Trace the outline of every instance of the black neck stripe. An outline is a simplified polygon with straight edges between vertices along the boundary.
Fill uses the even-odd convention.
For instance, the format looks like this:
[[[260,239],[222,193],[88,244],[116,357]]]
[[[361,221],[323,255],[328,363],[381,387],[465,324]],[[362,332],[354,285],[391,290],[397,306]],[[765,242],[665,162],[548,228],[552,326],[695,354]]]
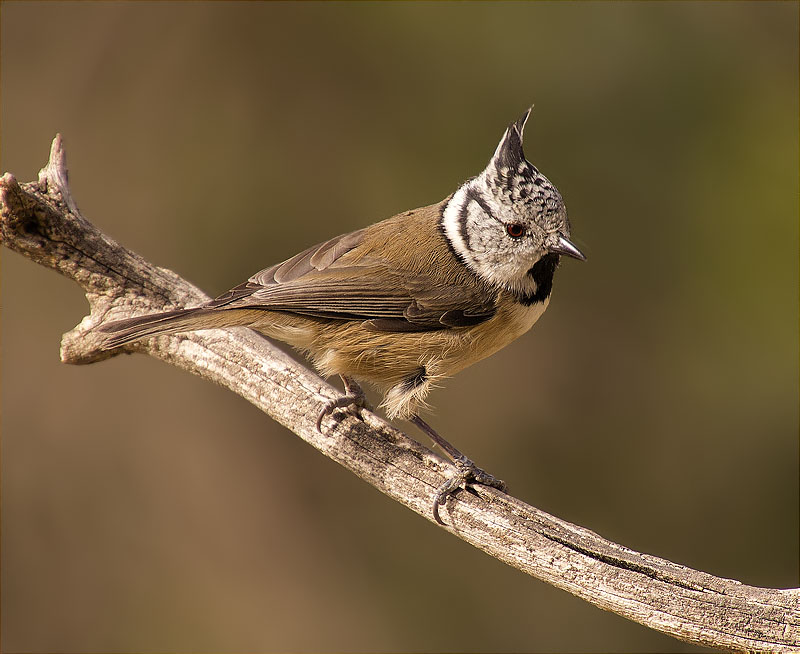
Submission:
[[[559,262],[559,254],[550,253],[545,255],[528,271],[528,275],[532,278],[536,285],[536,290],[532,293],[521,293],[516,295],[516,300],[527,307],[535,303],[543,302],[551,295],[554,274]]]

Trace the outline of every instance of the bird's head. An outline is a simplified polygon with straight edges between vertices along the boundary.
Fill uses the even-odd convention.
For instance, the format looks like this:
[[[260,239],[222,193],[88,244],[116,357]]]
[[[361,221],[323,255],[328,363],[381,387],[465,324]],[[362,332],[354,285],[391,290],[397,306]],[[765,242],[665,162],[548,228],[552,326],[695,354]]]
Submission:
[[[487,166],[479,175],[464,183],[448,201],[442,213],[442,229],[453,250],[468,268],[487,281],[515,293],[528,296],[537,293],[536,266],[554,269],[561,254],[582,260],[586,258],[570,240],[570,227],[566,208],[558,189],[525,158],[522,145],[524,127],[530,113],[530,108],[520,119],[508,126]]]

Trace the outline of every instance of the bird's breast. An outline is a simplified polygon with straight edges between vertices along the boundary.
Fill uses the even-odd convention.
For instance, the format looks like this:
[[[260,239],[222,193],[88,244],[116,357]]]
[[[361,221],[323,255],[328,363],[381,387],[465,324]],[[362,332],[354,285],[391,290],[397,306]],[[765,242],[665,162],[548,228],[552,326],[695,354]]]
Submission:
[[[492,318],[474,327],[468,329],[459,335],[460,345],[444,357],[442,362],[443,374],[449,376],[491,355],[505,347],[531,329],[547,308],[550,297],[529,306],[516,302],[502,303]]]

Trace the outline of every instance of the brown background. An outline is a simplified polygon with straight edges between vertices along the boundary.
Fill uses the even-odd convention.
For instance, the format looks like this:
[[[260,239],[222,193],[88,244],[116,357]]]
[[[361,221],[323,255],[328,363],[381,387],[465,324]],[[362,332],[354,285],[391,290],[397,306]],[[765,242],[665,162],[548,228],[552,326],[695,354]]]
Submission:
[[[313,242],[441,198],[484,166],[506,124],[536,103],[526,134],[526,153],[560,188],[570,209],[575,240],[590,260],[562,264],[550,309],[530,335],[452,380],[433,395],[433,425],[527,501],[633,548],[754,585],[785,587],[798,584],[798,3],[276,4],[4,3],[2,7],[2,169],[33,180],[57,131],[65,138],[74,195],[85,216],[122,243],[216,294]],[[82,318],[86,306],[77,285],[3,251],[2,646],[5,651],[697,651],[589,605],[497,563],[385,498],[230,393],[143,357],[123,357],[89,368],[58,364],[59,336]]]

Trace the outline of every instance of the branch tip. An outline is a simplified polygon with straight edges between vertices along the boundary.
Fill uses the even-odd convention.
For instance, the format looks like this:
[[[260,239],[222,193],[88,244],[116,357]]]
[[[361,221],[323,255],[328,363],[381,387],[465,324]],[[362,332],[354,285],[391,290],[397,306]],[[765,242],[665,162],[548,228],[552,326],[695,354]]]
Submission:
[[[77,206],[72,197],[69,189],[68,174],[66,163],[66,155],[61,134],[57,133],[52,142],[48,163],[39,172],[38,181],[40,188],[44,191],[54,191],[61,195],[62,199],[72,212],[78,213]]]

